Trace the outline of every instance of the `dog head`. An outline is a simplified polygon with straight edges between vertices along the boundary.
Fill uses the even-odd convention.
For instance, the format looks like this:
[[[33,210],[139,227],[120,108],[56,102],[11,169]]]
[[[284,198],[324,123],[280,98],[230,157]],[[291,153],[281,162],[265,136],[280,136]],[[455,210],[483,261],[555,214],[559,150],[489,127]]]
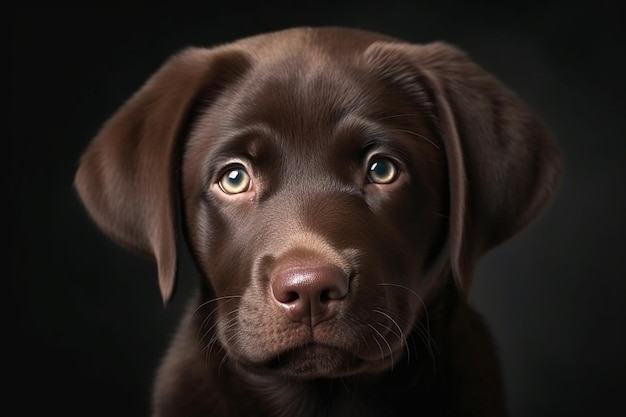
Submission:
[[[157,263],[160,287],[165,302],[172,296],[176,270],[176,207],[179,193],[187,240],[204,279],[208,323],[229,356],[247,368],[291,376],[334,376],[387,369],[402,355],[407,337],[424,313],[425,306],[450,275],[461,294],[469,294],[475,264],[486,251],[522,230],[541,212],[555,189],[561,172],[559,151],[540,122],[516,96],[457,49],[444,43],[417,45],[358,30],[301,28],[253,37],[211,49],[191,48],[171,58],[104,126],[82,157],[76,180],[77,189],[94,221],[116,242],[154,257]]]

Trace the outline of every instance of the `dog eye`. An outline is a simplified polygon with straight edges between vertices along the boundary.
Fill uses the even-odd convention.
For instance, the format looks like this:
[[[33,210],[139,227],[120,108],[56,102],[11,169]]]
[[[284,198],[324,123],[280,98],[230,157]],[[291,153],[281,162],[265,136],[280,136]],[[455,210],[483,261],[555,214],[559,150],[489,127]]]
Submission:
[[[249,190],[251,185],[251,179],[245,169],[241,168],[234,168],[229,170],[220,178],[219,183],[221,190],[227,194],[237,194],[245,192]]]
[[[394,163],[388,159],[384,158],[380,158],[372,161],[369,166],[367,176],[369,181],[373,183],[380,184],[388,184],[394,181],[397,177],[398,173],[398,169]]]

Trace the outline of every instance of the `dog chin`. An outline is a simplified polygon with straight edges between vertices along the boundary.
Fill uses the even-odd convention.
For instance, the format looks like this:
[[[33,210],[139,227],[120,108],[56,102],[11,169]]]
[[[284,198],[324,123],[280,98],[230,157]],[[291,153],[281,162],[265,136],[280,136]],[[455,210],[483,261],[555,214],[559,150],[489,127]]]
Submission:
[[[392,358],[380,358],[376,360],[369,360],[360,358],[353,353],[336,347],[316,343],[312,343],[285,351],[263,364],[251,365],[244,365],[248,370],[258,374],[278,376],[291,379],[337,378],[362,374],[368,374],[381,372],[391,368],[393,364]]]

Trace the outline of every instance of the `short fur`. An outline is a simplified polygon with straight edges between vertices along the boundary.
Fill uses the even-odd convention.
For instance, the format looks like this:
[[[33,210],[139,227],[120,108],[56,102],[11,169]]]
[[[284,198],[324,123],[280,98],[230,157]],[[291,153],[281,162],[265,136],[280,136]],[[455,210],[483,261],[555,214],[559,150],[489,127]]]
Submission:
[[[484,324],[467,303],[474,267],[484,253],[520,231],[539,215],[556,189],[561,173],[561,153],[542,124],[520,99],[456,48],[445,43],[413,44],[374,33],[344,28],[298,28],[252,37],[213,48],[189,48],[171,58],[109,119],[82,157],[74,183],[90,215],[101,229],[118,243],[153,257],[158,265],[159,286],[165,303],[173,295],[177,260],[177,218],[181,217],[186,240],[202,277],[199,288],[157,374],[153,403],[153,416],[399,416],[504,416],[506,409],[497,356]],[[243,178],[243,188],[233,190],[237,177]]]

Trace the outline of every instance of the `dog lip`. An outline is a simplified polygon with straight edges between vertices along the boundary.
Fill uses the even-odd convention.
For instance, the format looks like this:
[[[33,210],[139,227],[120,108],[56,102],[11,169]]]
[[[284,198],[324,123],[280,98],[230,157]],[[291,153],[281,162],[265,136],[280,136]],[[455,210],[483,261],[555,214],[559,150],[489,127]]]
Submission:
[[[288,377],[299,378],[335,377],[348,374],[354,369],[360,368],[363,361],[351,352],[335,346],[315,342],[311,342],[303,345],[285,350],[262,363],[250,366],[256,372],[276,374]]]
[[[327,344],[315,342],[310,342],[299,346],[287,349],[260,363],[254,363],[241,364],[246,368],[254,373],[276,375],[289,378],[300,379],[327,378],[341,377],[364,373],[369,374],[382,372],[393,368],[394,359],[401,357],[401,352],[394,352],[374,358],[361,357],[355,352],[339,347]]]

